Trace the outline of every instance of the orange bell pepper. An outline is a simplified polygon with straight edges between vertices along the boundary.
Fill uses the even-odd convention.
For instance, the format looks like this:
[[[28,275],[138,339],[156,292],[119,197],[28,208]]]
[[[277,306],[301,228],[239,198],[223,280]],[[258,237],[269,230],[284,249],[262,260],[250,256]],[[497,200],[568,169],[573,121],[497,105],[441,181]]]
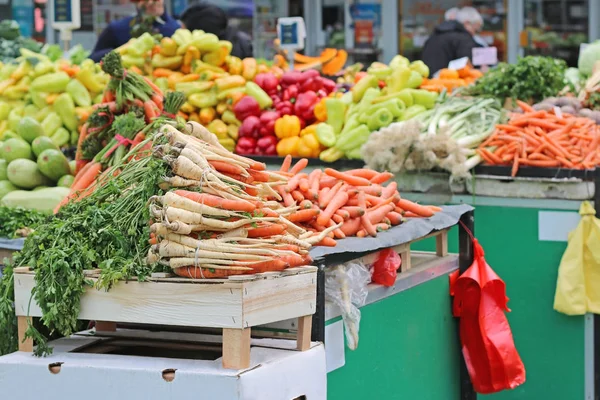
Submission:
[[[300,120],[297,116],[293,115],[285,115],[275,121],[275,135],[280,139],[292,137],[296,137],[300,134],[301,128],[301,124]]]

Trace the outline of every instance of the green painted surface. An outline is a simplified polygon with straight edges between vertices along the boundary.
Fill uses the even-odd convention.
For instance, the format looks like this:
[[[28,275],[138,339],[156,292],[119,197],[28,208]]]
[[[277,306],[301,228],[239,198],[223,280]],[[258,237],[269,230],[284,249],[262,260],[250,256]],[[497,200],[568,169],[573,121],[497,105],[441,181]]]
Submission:
[[[566,242],[538,242],[538,209],[478,206],[475,212],[475,229],[477,238],[485,249],[487,262],[506,283],[511,311],[508,316],[517,348],[521,355],[527,371],[527,382],[515,390],[479,397],[492,400],[575,400],[584,399],[584,317],[568,317],[552,310],[558,266],[566,246]],[[434,242],[429,240],[412,247],[416,249],[429,250],[434,249]],[[457,235],[456,230],[450,234],[450,251],[457,252]]]
[[[446,400],[459,399],[458,375],[455,368],[458,357],[458,346],[455,331],[455,323],[450,313],[451,302],[448,293],[448,279],[446,275],[369,305],[362,308],[358,347],[356,351],[345,350],[346,365],[328,375],[328,400],[371,399],[395,399]]]

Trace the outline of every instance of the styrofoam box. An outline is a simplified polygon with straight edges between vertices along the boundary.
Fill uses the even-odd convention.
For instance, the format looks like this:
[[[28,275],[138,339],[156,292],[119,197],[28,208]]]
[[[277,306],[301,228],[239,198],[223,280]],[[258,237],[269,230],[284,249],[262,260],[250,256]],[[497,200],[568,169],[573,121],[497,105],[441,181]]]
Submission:
[[[169,399],[186,400],[290,400],[298,398],[309,400],[326,400],[326,366],[324,346],[314,342],[310,350],[302,352],[293,350],[296,341],[268,339],[252,340],[250,368],[240,371],[223,369],[220,358],[211,361],[68,352],[93,342],[98,337],[73,336],[53,341],[54,354],[44,358],[35,357],[30,353],[18,352],[0,357],[0,399],[26,400],[43,398],[59,398],[63,400],[118,400],[122,399],[133,400]],[[165,370],[175,370],[173,379],[169,381],[164,376]],[[51,368],[61,362],[59,368]]]

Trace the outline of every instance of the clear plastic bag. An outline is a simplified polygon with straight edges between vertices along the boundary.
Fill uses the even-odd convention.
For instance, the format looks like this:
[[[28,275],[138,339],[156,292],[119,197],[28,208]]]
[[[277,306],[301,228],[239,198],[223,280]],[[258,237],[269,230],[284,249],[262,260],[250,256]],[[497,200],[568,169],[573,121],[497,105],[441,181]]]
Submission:
[[[351,350],[355,350],[358,346],[360,318],[361,314],[359,308],[365,304],[368,293],[367,285],[371,282],[371,275],[368,268],[362,262],[350,261],[350,262],[327,269],[325,275],[325,291],[327,300],[331,301],[341,309],[342,317],[345,328],[346,344]]]

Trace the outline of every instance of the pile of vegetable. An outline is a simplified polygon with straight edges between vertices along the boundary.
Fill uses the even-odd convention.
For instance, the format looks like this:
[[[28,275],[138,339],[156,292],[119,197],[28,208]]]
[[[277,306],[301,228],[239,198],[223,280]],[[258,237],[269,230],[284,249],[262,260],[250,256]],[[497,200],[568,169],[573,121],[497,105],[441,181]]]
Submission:
[[[468,65],[459,70],[457,70],[446,68],[440,70],[436,78],[424,79],[420,87],[420,88],[440,93],[445,92],[451,93],[455,89],[467,86],[475,82],[475,81],[483,76],[482,72]]]
[[[492,99],[449,97],[432,109],[423,113],[404,123],[397,123],[372,134],[362,149],[363,158],[369,167],[378,170],[388,170],[394,173],[407,171],[440,169],[448,171],[455,177],[467,177],[468,171],[481,161],[475,151],[478,145],[488,138],[493,132],[497,124],[504,121],[504,113],[499,101]]]
[[[35,230],[37,226],[45,222],[48,217],[44,214],[34,210],[30,210],[20,207],[13,208],[11,207],[0,207],[0,238],[5,238],[12,239],[22,237],[26,237]]]
[[[523,110],[523,114],[514,114],[506,124],[497,125],[496,130],[478,149],[478,154],[487,164],[512,166],[511,175],[516,176],[520,166],[547,167],[556,167],[574,169],[593,169],[600,161],[600,129],[594,120],[563,113],[557,113],[553,111],[535,110],[523,101],[518,103]]]
[[[506,99],[538,102],[548,97],[556,96],[565,86],[565,78],[566,64],[564,60],[560,60],[549,57],[529,56],[518,59],[517,63],[511,64],[501,63],[476,81],[474,85],[467,88],[462,92],[472,96],[485,96],[497,98],[502,101]]]
[[[552,111],[556,108],[560,109],[560,112],[582,117],[590,118],[600,125],[600,111],[584,107],[584,105],[577,97],[569,96],[562,96],[560,97],[550,97],[545,99],[539,103],[532,105],[533,109],[537,110]],[[520,106],[515,112],[523,112]]]
[[[7,63],[20,56],[20,49],[24,48],[33,52],[40,53],[42,49],[42,45],[34,40],[32,39],[23,37],[20,32],[20,27],[17,21],[11,20],[2,20],[0,23],[0,63]]]
[[[339,73],[345,66],[348,56],[347,51],[343,49],[325,48],[318,57],[307,56],[299,53],[294,53],[294,71],[320,70],[325,76],[333,76]],[[275,56],[275,64],[286,70],[290,69],[287,61],[288,55],[288,51],[281,51],[281,54]],[[278,40],[276,40],[276,47],[278,44]]]

